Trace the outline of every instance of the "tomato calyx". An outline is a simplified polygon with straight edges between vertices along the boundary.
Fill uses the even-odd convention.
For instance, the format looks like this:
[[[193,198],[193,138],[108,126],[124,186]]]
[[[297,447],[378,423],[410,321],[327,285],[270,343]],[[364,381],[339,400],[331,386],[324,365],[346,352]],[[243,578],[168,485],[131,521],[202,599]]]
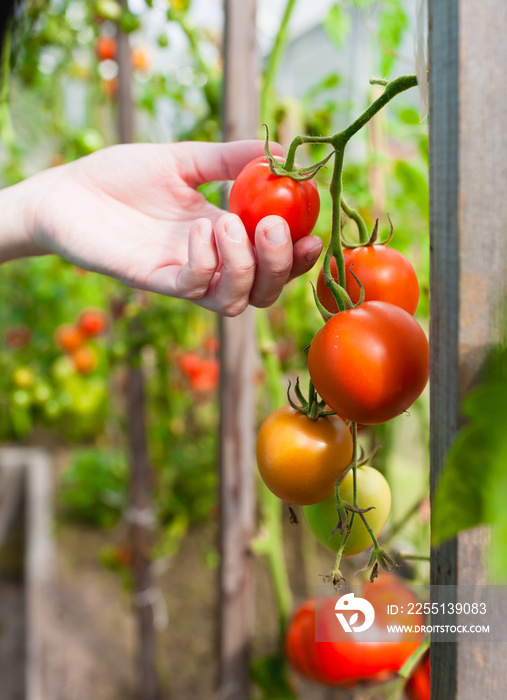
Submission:
[[[349,265],[349,271],[358,285],[359,289],[359,299],[355,304],[351,301],[350,297],[345,289],[330,275],[324,273],[324,278],[326,285],[330,290],[332,294],[339,312],[354,309],[365,301],[365,293],[364,288],[360,281],[352,270],[353,264]],[[323,317],[327,322],[334,314],[327,309],[322,303],[319,298],[313,283],[311,283],[316,306]]]
[[[356,243],[349,241],[342,236],[342,246],[346,249],[354,249],[362,247],[370,247],[376,245],[385,245],[389,244],[393,237],[394,231],[394,226],[388,213],[387,216],[390,226],[390,231],[387,237],[382,240],[378,240],[378,234],[379,218],[376,219],[373,230],[365,242]],[[344,203],[342,198],[342,208]],[[358,216],[357,212],[353,212]],[[358,223],[356,219],[356,224]]]
[[[291,390],[292,386],[290,380],[288,384],[287,398],[290,405],[293,409],[305,415],[311,420],[316,420],[324,416],[336,415],[335,411],[329,409],[325,401],[319,399],[311,380],[309,383],[309,399],[305,398],[300,387],[299,377],[297,377],[294,389],[295,394],[300,404],[294,402],[291,396]]]
[[[398,566],[394,559],[377,543],[373,548],[368,564],[364,567],[355,573],[363,573],[370,572],[369,580],[371,584],[378,578],[379,572],[379,568],[388,573]],[[363,517],[364,524],[368,527],[366,519]]]
[[[266,158],[267,158],[270,172],[276,177],[289,177],[294,180],[301,182],[313,179],[317,174],[327,163],[335,153],[334,149],[324,159],[307,167],[300,167],[295,165],[294,160],[294,152],[291,150],[284,162],[274,157],[269,148],[269,130],[267,125],[263,124],[266,130],[266,137],[264,149]]]

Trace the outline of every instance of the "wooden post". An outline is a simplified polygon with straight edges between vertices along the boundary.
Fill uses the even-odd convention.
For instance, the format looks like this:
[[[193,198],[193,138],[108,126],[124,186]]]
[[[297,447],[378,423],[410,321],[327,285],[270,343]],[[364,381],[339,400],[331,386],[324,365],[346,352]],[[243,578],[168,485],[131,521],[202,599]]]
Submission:
[[[252,634],[253,618],[253,587],[251,577],[251,561],[250,542],[254,527],[254,401],[255,335],[253,310],[249,308],[237,318],[220,318],[219,327],[221,343],[221,376],[220,393],[221,409],[220,432],[220,539],[221,561],[219,576],[220,593],[219,646],[219,700],[246,700],[250,697],[249,680],[249,645]],[[258,81],[259,71],[255,26],[256,0],[225,0],[226,19],[224,44],[225,62],[223,114],[225,140],[257,137],[259,123]]]
[[[499,307],[505,292],[507,270],[507,133],[505,129],[505,99],[502,87],[507,59],[507,6],[503,0],[486,0],[478,6],[475,0],[429,0],[430,97],[431,319],[431,489],[433,493],[448,450],[460,425],[459,404],[462,397],[474,384],[489,347],[500,339]],[[468,700],[479,697],[495,700],[505,697],[507,675],[502,644],[453,644],[435,643],[431,650],[432,700]],[[482,528],[465,533],[431,552],[431,584],[479,584],[485,582],[481,561],[481,550],[488,534]]]
[[[130,482],[130,501],[127,518],[130,524],[134,586],[134,603],[136,607],[138,630],[139,700],[158,700],[160,692],[155,666],[155,634],[153,612],[153,586],[151,566],[151,545],[153,521],[152,494],[152,475],[148,452],[145,403],[144,376],[141,364],[141,347],[137,345],[131,348],[129,358],[127,405],[131,469]],[[131,143],[134,139],[134,110],[132,92],[132,69],[129,37],[119,29],[117,35],[117,58],[119,67],[118,86],[118,135],[120,143]],[[137,336],[143,330],[136,327],[132,334]],[[122,0],[122,6],[127,7],[126,0]]]

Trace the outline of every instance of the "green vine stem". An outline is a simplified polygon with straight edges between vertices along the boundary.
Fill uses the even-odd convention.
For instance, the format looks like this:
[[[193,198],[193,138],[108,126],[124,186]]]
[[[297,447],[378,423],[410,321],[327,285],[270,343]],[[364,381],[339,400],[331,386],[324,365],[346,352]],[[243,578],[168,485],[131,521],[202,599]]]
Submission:
[[[11,29],[9,25],[4,37],[1,61],[1,79],[0,102],[0,138],[6,147],[11,147],[15,145],[15,136],[8,103],[9,91],[10,61],[11,39]]]
[[[260,496],[262,515],[261,530],[263,534],[262,538],[257,541],[255,548],[256,553],[261,553],[267,556],[272,576],[279,615],[279,623],[282,641],[293,603],[289,580],[284,557],[282,523],[282,503],[262,482]],[[267,393],[276,405],[283,405],[286,397],[279,380],[281,373],[280,364],[273,350],[274,342],[266,313],[258,313],[256,317],[257,333],[267,379]]]
[[[367,243],[370,237],[368,230],[364,221],[358,211],[349,206],[342,196],[341,201],[341,205],[342,209],[348,217],[356,223],[358,229],[359,237],[359,242],[363,244]]]
[[[343,514],[344,505],[339,494],[339,488],[345,474],[352,470],[353,478],[353,507],[358,509],[357,492],[357,469],[358,455],[357,424],[352,422],[353,454],[351,464],[335,483],[335,495],[337,512],[341,521]],[[348,526],[344,533],[342,541],[336,557],[335,565],[330,575],[330,582],[339,587],[345,580],[340,571],[341,561],[345,547],[353,525],[356,513],[353,510],[348,521]]]
[[[388,82],[375,80],[372,83],[385,85],[385,90],[357,119],[344,130],[328,137],[302,136],[295,137],[289,149],[286,163],[294,164],[297,147],[305,143],[327,143],[335,150],[334,166],[329,189],[331,195],[333,208],[332,215],[331,240],[324,259],[324,272],[327,277],[326,284],[332,279],[330,267],[331,258],[334,257],[337,265],[338,281],[339,285],[345,288],[345,269],[341,241],[341,211],[342,189],[342,175],[345,149],[348,141],[376,115],[389,101],[402,92],[417,85],[417,75],[403,75]],[[342,299],[336,299],[340,311],[344,310]]]

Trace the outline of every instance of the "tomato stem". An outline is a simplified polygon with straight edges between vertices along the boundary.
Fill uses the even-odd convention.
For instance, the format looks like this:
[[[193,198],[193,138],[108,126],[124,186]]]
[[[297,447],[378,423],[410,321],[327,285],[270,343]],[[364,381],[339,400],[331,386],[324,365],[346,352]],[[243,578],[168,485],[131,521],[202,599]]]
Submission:
[[[358,211],[349,206],[342,196],[341,199],[341,207],[347,216],[356,223],[358,229],[359,237],[359,244],[366,244],[370,238],[368,230],[365,222],[361,216]]]
[[[417,75],[403,75],[388,82],[375,80],[375,84],[385,85],[385,90],[357,119],[344,130],[328,137],[308,136],[295,136],[289,148],[285,166],[288,170],[292,170],[294,166],[297,148],[301,145],[307,143],[326,143],[331,144],[335,152],[334,166],[329,189],[332,200],[332,215],[331,238],[324,260],[324,271],[326,284],[331,290],[336,301],[339,312],[349,308],[343,301],[330,284],[332,278],[330,266],[332,256],[336,260],[338,283],[345,291],[345,267],[341,242],[342,175],[345,149],[348,141],[376,115],[388,102],[401,92],[417,85]],[[366,228],[357,211],[354,219],[358,225],[361,239],[368,240]],[[354,211],[349,208],[350,213]]]

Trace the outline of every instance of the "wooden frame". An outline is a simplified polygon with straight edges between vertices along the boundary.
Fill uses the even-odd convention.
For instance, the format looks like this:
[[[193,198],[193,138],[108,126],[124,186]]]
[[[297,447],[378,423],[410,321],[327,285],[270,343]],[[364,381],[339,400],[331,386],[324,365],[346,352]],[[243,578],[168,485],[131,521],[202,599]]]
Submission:
[[[472,0],[429,0],[430,98],[431,334],[431,490],[433,494],[449,448],[461,423],[459,408],[461,398],[476,382],[489,347],[499,340],[501,331],[500,312],[504,297],[507,268],[507,133],[505,129],[505,67],[507,63],[507,5],[501,0],[487,0],[478,4]],[[503,644],[451,644],[435,643],[431,649],[432,700],[468,700],[479,697],[495,700],[506,697],[507,677]],[[488,533],[480,529],[467,532],[431,552],[431,584],[478,584],[486,582],[481,555]]]

